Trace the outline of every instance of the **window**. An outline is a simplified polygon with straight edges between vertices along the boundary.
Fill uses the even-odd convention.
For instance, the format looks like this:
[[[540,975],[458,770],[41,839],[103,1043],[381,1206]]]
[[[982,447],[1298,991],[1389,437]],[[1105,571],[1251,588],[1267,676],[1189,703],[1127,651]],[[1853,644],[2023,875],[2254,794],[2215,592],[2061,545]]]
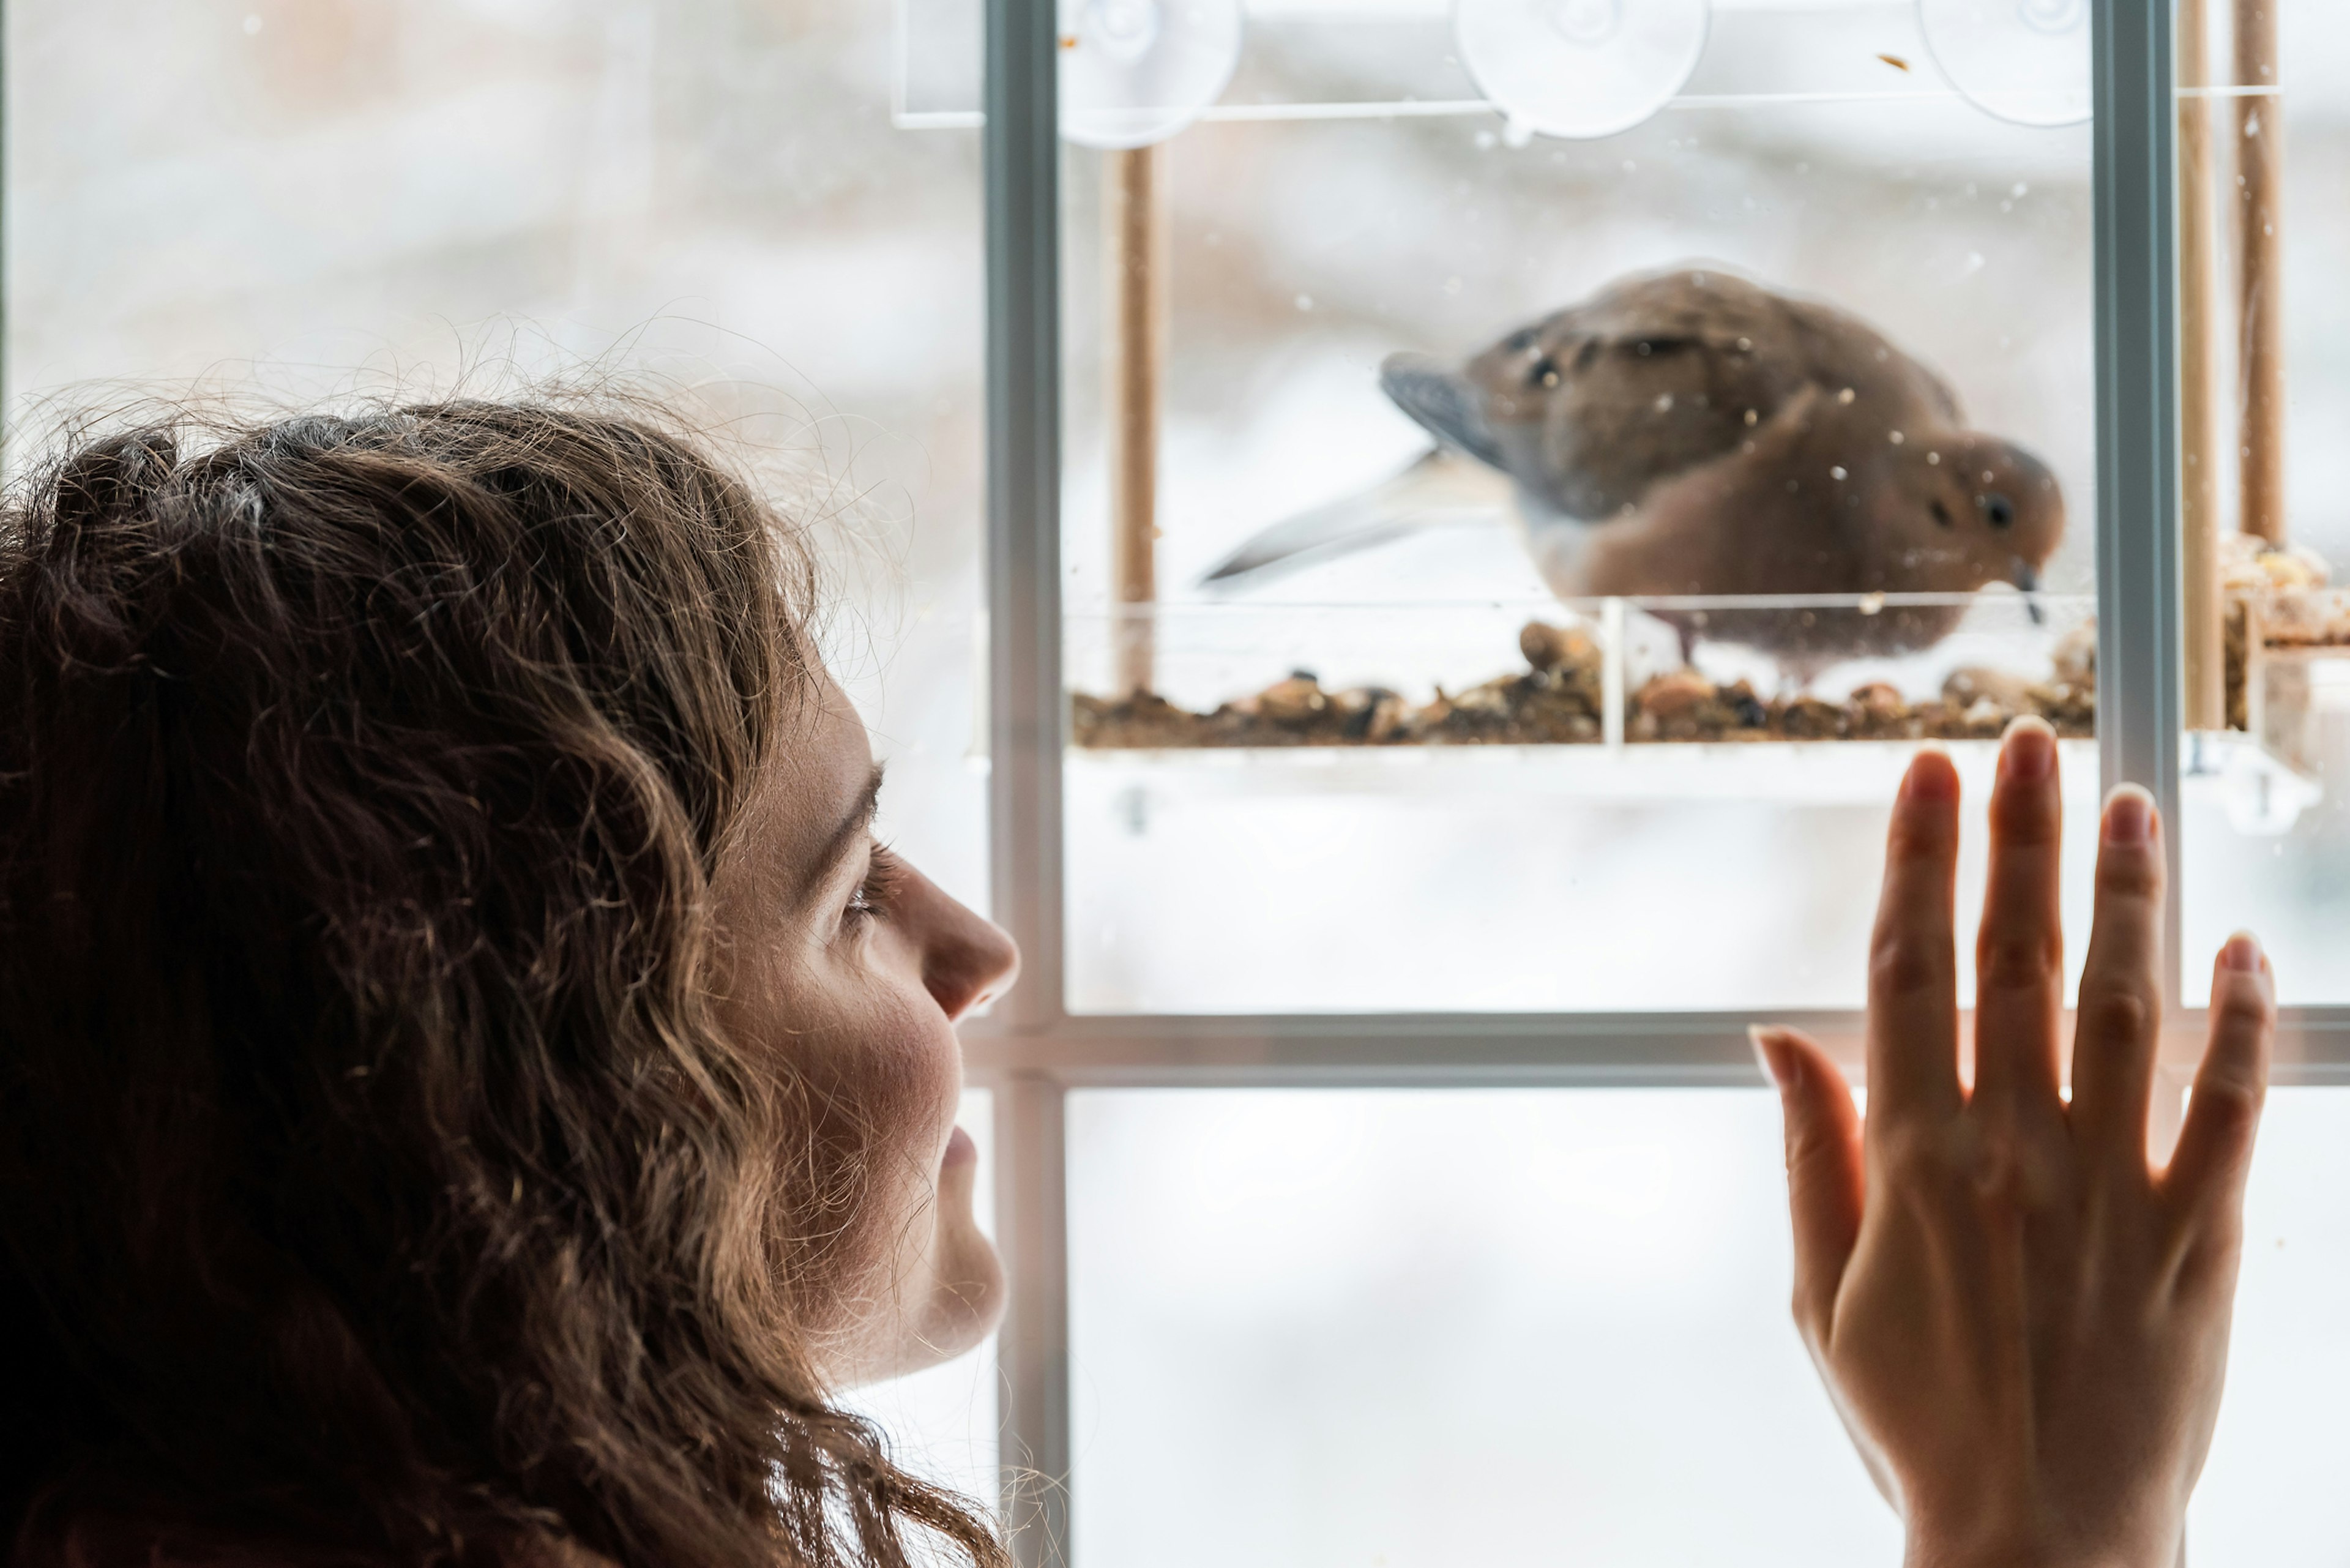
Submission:
[[[2077,823],[2111,782],[2144,782],[2164,805],[2185,892],[2180,1050],[2194,1032],[2204,952],[2250,919],[2287,965],[2290,1042],[2245,1271],[2237,1389],[2192,1525],[2198,1560],[2324,1563],[2342,1538],[2320,1477],[2349,1457],[2324,1427],[2334,1359],[2317,1326],[2342,1256],[2322,1151],[2343,1113],[2328,845],[2342,785],[2323,638],[2228,633],[2248,597],[2273,621],[2332,601],[2268,594],[2294,566],[2222,542],[2282,407],[2230,398],[2248,278],[2269,278],[2230,206],[2240,150],[2217,143],[2201,279],[2171,191],[2195,109],[2282,113],[2302,190],[2332,177],[2325,80],[2350,33],[2318,4],[2281,4],[2293,97],[2257,72],[2262,5],[2198,8],[2206,58],[2175,47],[2168,7],[2097,4],[1330,5],[1261,0],[1238,7],[996,1],[983,57],[991,236],[991,736],[996,908],[1028,949],[1030,980],[971,1044],[997,1096],[1001,1231],[1019,1290],[1002,1340],[1006,1453],[1070,1484],[1008,1494],[1022,1561],[1407,1563],[1555,1556],[1627,1564],[1741,1553],[1868,1562],[1890,1537],[1786,1331],[1770,1115],[1742,1040],[1750,1015],[1795,1013],[1852,1045],[1884,801],[1907,750],[1884,715],[1949,742],[1980,789],[1988,737],[2022,707],[2059,724]],[[1492,345],[1539,380],[1549,340],[1504,337],[1628,273],[1721,268],[1839,304],[1950,381],[1973,426],[2028,447],[2063,490],[2071,524],[2027,593],[1985,585],[1942,638],[1890,649],[1861,621],[1921,604],[1884,583],[1800,597],[1575,591],[1513,536],[1545,474],[1477,461],[1473,428],[1430,488],[1405,480],[1449,412],[1383,385],[1387,355],[1420,352],[1440,371]],[[2329,380],[2324,223],[2283,224],[2291,430],[2321,421]],[[2292,444],[2291,537],[2327,549],[2329,436]],[[1304,543],[1287,576],[1206,581],[1228,561]],[[1337,551],[1332,511],[1392,536],[1375,550]],[[2192,334],[2212,398],[2179,394]],[[1574,1345],[1512,1342],[1544,1314]],[[1758,1496],[1757,1465],[1797,1491]]]
[[[2182,443],[2188,513],[2209,508],[2220,528],[2277,549],[2256,560],[2246,546],[2214,563],[2199,602],[2190,572],[2186,628],[2221,650],[2218,659],[2189,658],[2188,724],[2209,738],[2189,743],[2186,765],[2186,954],[2196,955],[2239,927],[2276,933],[2272,942],[2286,1001],[2333,1006],[2350,999],[2350,907],[2337,894],[2350,863],[2350,818],[2342,784],[2350,772],[2350,627],[2339,566],[2333,585],[2311,581],[2324,564],[2350,562],[2350,520],[2339,482],[2341,415],[2350,410],[2350,357],[2326,263],[2341,238],[2337,151],[2345,134],[2344,90],[2350,86],[2350,41],[2328,8],[2285,0],[2254,5],[2181,5]],[[2221,718],[2229,731],[2250,730],[2257,748],[2220,743]],[[2249,752],[2277,764],[2251,769]]]

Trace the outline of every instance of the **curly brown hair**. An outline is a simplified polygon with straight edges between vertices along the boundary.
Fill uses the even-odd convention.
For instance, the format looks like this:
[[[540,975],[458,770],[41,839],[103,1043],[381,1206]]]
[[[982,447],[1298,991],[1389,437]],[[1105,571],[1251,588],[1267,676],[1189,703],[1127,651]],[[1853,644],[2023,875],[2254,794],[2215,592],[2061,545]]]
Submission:
[[[452,401],[210,431],[167,421],[81,441],[18,486],[0,513],[0,1505],[19,1568],[125,1563],[504,1563],[580,1546],[633,1568],[900,1565],[935,1546],[983,1566],[1006,1560],[980,1512],[895,1466],[876,1430],[830,1402],[794,1299],[795,1210],[837,1208],[844,1176],[810,1134],[779,1064],[721,1031],[710,1007],[709,877],[754,778],[816,674],[809,560],[751,486],[659,417],[543,404]]]

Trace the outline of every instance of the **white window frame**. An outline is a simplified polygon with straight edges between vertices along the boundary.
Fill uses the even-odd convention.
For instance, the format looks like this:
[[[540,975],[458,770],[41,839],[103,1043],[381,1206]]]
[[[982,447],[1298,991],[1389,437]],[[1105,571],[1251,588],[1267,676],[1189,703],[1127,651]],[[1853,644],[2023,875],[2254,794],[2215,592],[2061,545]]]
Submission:
[[[1055,0],[987,0],[983,148],[986,212],[990,840],[993,915],[1021,943],[1025,979],[966,1039],[971,1080],[994,1092],[996,1228],[1014,1292],[998,1345],[1003,1507],[1014,1558],[1024,1568],[1070,1563],[1065,1095],[1080,1087],[1759,1085],[1742,1013],[1305,1016],[1097,1016],[1071,1014],[1065,1006],[1062,773],[1066,705],[1062,673],[1060,225]],[[2098,464],[2099,742],[2104,786],[2133,780],[2152,791],[2168,822],[2178,824],[2182,662],[2177,356],[2174,0],[2095,0],[2094,213]],[[2281,1083],[2350,1083],[2350,1008],[2289,1009],[2279,1050]],[[2202,1019],[2182,992],[2177,899],[2169,913],[2169,1013],[2180,1033],[2199,1039]],[[1856,1063],[1860,1014],[1845,1010],[1795,1017]],[[2166,836],[2172,887],[2179,886],[2180,836]]]

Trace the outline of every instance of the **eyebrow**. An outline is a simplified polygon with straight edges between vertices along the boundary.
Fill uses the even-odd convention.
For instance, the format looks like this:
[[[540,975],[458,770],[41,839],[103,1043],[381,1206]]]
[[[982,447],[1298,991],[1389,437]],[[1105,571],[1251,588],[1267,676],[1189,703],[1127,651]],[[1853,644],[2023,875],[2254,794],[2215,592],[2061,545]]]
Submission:
[[[869,832],[878,808],[878,797],[884,780],[884,765],[878,763],[872,767],[866,783],[848,812],[835,828],[816,860],[803,888],[803,898],[811,898],[828,882],[836,867],[853,846]]]

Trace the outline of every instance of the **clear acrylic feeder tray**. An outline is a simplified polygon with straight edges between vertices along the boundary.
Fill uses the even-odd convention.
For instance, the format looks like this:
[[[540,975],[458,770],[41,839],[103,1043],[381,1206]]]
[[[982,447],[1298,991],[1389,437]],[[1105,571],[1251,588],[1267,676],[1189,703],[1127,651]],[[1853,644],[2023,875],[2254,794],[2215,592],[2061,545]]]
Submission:
[[[2312,587],[2241,597],[2230,612],[2228,642],[2230,728],[2245,731],[2277,762],[2305,774],[2321,774],[2342,742],[2330,733],[2350,717],[2350,588]]]
[[[1067,644],[1071,745],[1080,752],[1524,746],[1992,740],[2022,714],[2043,716],[2067,739],[2095,734],[2095,627],[2091,599],[1994,592],[1975,595],[1641,599],[1443,604],[1165,606],[1071,618]]]
[[[1069,618],[1065,647],[1071,703],[1065,770],[1068,1004],[1077,1012],[1542,1012],[1857,1005],[1885,813],[1919,743],[1944,742],[1960,768],[1970,820],[1963,853],[1978,858],[1997,737],[2018,712],[2040,712],[2059,727],[2068,815],[2094,816],[2098,786],[2087,602],[2001,591],[1960,600],[1700,600],[1188,606]],[[2068,914],[2084,922],[2093,835],[2066,843]],[[1898,618],[1931,612],[1956,623],[1929,648],[1886,651],[1909,636]],[[1119,697],[1120,677],[1148,668],[1149,687]]]

